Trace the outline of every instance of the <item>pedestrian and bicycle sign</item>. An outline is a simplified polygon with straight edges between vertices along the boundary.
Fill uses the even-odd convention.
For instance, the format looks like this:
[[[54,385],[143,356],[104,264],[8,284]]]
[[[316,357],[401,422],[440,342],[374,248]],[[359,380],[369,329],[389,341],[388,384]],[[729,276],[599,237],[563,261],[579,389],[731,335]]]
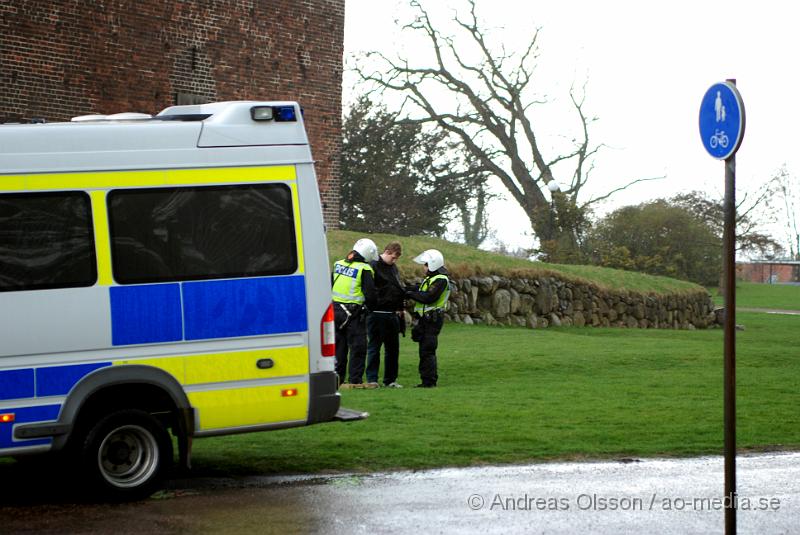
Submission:
[[[741,143],[745,127],[745,114],[744,107],[741,97],[734,84],[730,82],[722,82],[713,85],[709,88],[702,100],[699,116],[699,124],[701,139],[706,150],[712,157],[723,160],[727,159],[737,151]]]
[[[745,127],[745,109],[734,78],[711,86],[704,95],[699,112],[699,128],[702,142],[707,152],[713,157],[725,161],[725,181],[723,251],[723,269],[722,286],[724,290],[724,371],[723,375],[724,389],[724,439],[725,467],[724,496],[736,496],[736,442],[735,323],[735,267],[736,233],[735,175],[736,161],[735,154],[741,144]],[[736,504],[725,507],[725,535],[736,535]]]

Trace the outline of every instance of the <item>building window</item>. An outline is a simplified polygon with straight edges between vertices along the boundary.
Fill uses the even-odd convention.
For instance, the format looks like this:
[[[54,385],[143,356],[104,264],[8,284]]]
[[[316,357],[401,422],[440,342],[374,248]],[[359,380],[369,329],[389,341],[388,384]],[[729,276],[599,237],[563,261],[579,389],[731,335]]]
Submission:
[[[123,284],[277,275],[294,273],[297,268],[297,250],[290,188],[284,184],[116,190],[109,193],[108,200],[113,269],[116,282]]]
[[[210,102],[206,96],[196,94],[181,92],[177,92],[175,95],[175,105],[195,105],[204,104]]]
[[[0,291],[13,291],[93,286],[97,279],[96,261],[89,195],[84,192],[66,192],[0,194]]]

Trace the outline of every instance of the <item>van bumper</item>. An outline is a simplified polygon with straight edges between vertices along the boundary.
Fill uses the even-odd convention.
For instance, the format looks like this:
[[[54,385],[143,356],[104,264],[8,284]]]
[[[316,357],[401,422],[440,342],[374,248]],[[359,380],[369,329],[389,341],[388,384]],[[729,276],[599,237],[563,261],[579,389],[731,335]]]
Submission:
[[[324,422],[333,420],[340,406],[340,395],[338,392],[338,379],[335,372],[322,372],[309,375],[309,390],[310,388],[308,419],[308,424]]]

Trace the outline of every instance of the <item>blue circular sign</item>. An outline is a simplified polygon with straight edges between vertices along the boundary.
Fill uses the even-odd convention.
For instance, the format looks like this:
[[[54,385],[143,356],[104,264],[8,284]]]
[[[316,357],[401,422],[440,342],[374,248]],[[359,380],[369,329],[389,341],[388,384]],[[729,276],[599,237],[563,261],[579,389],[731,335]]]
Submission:
[[[712,157],[723,160],[729,158],[738,150],[743,137],[745,126],[745,111],[741,96],[733,83],[729,82],[723,82],[712,85],[705,94],[701,104],[699,116],[699,126],[702,142],[706,150]]]

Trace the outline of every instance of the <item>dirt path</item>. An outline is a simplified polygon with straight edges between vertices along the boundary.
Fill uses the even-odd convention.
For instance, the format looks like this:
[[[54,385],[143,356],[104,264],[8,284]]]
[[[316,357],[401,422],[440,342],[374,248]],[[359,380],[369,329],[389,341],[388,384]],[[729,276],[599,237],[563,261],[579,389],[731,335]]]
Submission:
[[[800,310],[784,310],[778,309],[756,308],[752,308],[746,307],[742,308],[738,307],[735,309],[740,312],[747,312],[766,313],[770,314],[791,315],[800,315]]]

